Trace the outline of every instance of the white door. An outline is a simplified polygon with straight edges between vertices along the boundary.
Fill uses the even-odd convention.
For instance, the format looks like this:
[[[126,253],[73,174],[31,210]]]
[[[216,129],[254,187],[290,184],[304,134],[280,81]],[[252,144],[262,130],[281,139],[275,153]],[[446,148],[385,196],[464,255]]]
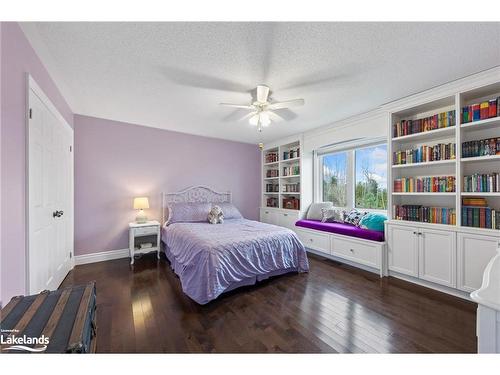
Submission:
[[[456,287],[456,236],[455,232],[426,229],[419,228],[418,234],[419,242],[419,277],[425,280],[454,288]]]
[[[418,277],[418,227],[390,225],[388,227],[388,248],[389,270],[412,276]]]
[[[37,293],[44,289],[52,290],[57,289],[71,268],[72,264],[73,240],[73,158],[72,154],[73,130],[58,117],[45,97],[37,90],[30,88],[29,95],[30,114],[28,135],[29,139],[28,204],[28,226],[29,230],[28,247],[28,277],[30,294]]]
[[[468,292],[471,292],[480,288],[485,267],[496,253],[496,249],[500,246],[500,239],[496,237],[485,236],[466,233],[457,233],[458,245],[457,278],[458,289]]]

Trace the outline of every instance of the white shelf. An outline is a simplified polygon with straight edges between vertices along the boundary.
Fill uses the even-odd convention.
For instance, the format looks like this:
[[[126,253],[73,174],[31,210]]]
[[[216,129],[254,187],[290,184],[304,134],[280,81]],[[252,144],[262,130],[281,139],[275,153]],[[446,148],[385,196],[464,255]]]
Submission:
[[[464,162],[481,162],[486,161],[484,162],[493,161],[499,161],[500,159],[500,155],[490,155],[492,156],[487,156],[469,157],[461,158],[461,161]]]
[[[451,159],[447,160],[443,160],[427,162],[415,163],[404,164],[392,165],[392,168],[403,168],[420,167],[436,165],[451,164],[455,164],[456,160],[457,159]]]
[[[300,174],[295,174],[297,175],[289,175],[285,176],[281,176],[279,177],[285,179],[289,178],[300,177]]]
[[[279,195],[279,193],[277,192],[265,192],[262,194],[269,195]]]
[[[279,164],[279,161],[277,161],[275,162],[265,163],[262,165],[267,166],[271,166]]]
[[[463,192],[462,191],[461,196],[472,196],[489,197],[500,197],[500,192]]]
[[[300,195],[300,192],[283,192],[279,194],[286,195]]]
[[[409,141],[434,139],[438,137],[445,137],[449,136],[450,137],[454,136],[455,130],[455,126],[450,126],[448,127],[442,128],[424,132],[417,133],[409,135],[397,137],[392,138],[392,141],[396,143],[405,143]]]
[[[461,129],[464,130],[468,131],[490,129],[500,127],[500,117],[494,117],[488,119],[461,124]]]
[[[279,161],[283,164],[287,164],[291,163],[298,162],[300,161],[300,157],[296,157],[294,158],[286,159]]]
[[[281,178],[279,177],[265,177],[264,180],[275,180]]]
[[[416,196],[455,196],[457,192],[393,192],[392,195],[395,196],[411,196],[409,195]]]

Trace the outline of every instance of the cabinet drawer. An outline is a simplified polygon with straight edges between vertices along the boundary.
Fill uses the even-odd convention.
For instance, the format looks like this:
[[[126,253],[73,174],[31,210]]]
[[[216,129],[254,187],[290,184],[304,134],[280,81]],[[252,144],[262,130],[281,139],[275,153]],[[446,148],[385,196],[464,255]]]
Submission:
[[[158,231],[158,227],[154,226],[149,226],[151,227],[145,227],[135,228],[135,236],[141,236],[152,235],[156,235]]]
[[[281,226],[294,230],[295,230],[295,224],[297,221],[299,216],[297,212],[279,212],[278,214],[277,212],[278,218],[278,225]]]
[[[380,255],[377,247],[372,245],[364,244],[346,239],[336,237],[332,237],[331,242],[331,254],[337,256],[366,265],[379,268],[380,264]]]
[[[313,233],[300,229],[296,229],[297,235],[298,233],[299,238],[303,243],[306,248],[310,248],[316,250],[318,250],[330,254],[330,245],[329,236],[325,234]]]

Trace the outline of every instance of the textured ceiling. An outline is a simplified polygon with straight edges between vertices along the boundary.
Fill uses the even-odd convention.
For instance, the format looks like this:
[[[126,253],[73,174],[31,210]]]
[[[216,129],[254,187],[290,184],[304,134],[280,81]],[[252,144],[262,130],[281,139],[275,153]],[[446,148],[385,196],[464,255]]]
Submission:
[[[140,124],[189,133],[253,143],[272,140],[327,124],[375,108],[381,104],[496,66],[500,65],[500,23],[60,23],[22,23],[22,27],[75,113]],[[219,102],[250,103],[250,90],[260,83],[270,85],[274,100],[305,98],[305,106],[280,113],[289,121],[274,123],[260,134],[247,121],[237,122],[248,112],[219,106]]]

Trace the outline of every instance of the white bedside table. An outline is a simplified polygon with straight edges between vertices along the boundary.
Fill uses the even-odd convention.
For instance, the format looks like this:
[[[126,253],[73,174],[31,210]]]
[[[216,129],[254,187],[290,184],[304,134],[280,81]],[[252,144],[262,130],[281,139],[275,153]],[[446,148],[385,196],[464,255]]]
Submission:
[[[129,223],[129,250],[132,266],[134,263],[134,255],[146,253],[153,251],[157,251],[157,257],[160,258],[160,223],[157,221],[148,221],[145,223],[141,223],[141,224],[134,222]],[[146,243],[150,243],[151,247],[141,247],[141,245]]]

